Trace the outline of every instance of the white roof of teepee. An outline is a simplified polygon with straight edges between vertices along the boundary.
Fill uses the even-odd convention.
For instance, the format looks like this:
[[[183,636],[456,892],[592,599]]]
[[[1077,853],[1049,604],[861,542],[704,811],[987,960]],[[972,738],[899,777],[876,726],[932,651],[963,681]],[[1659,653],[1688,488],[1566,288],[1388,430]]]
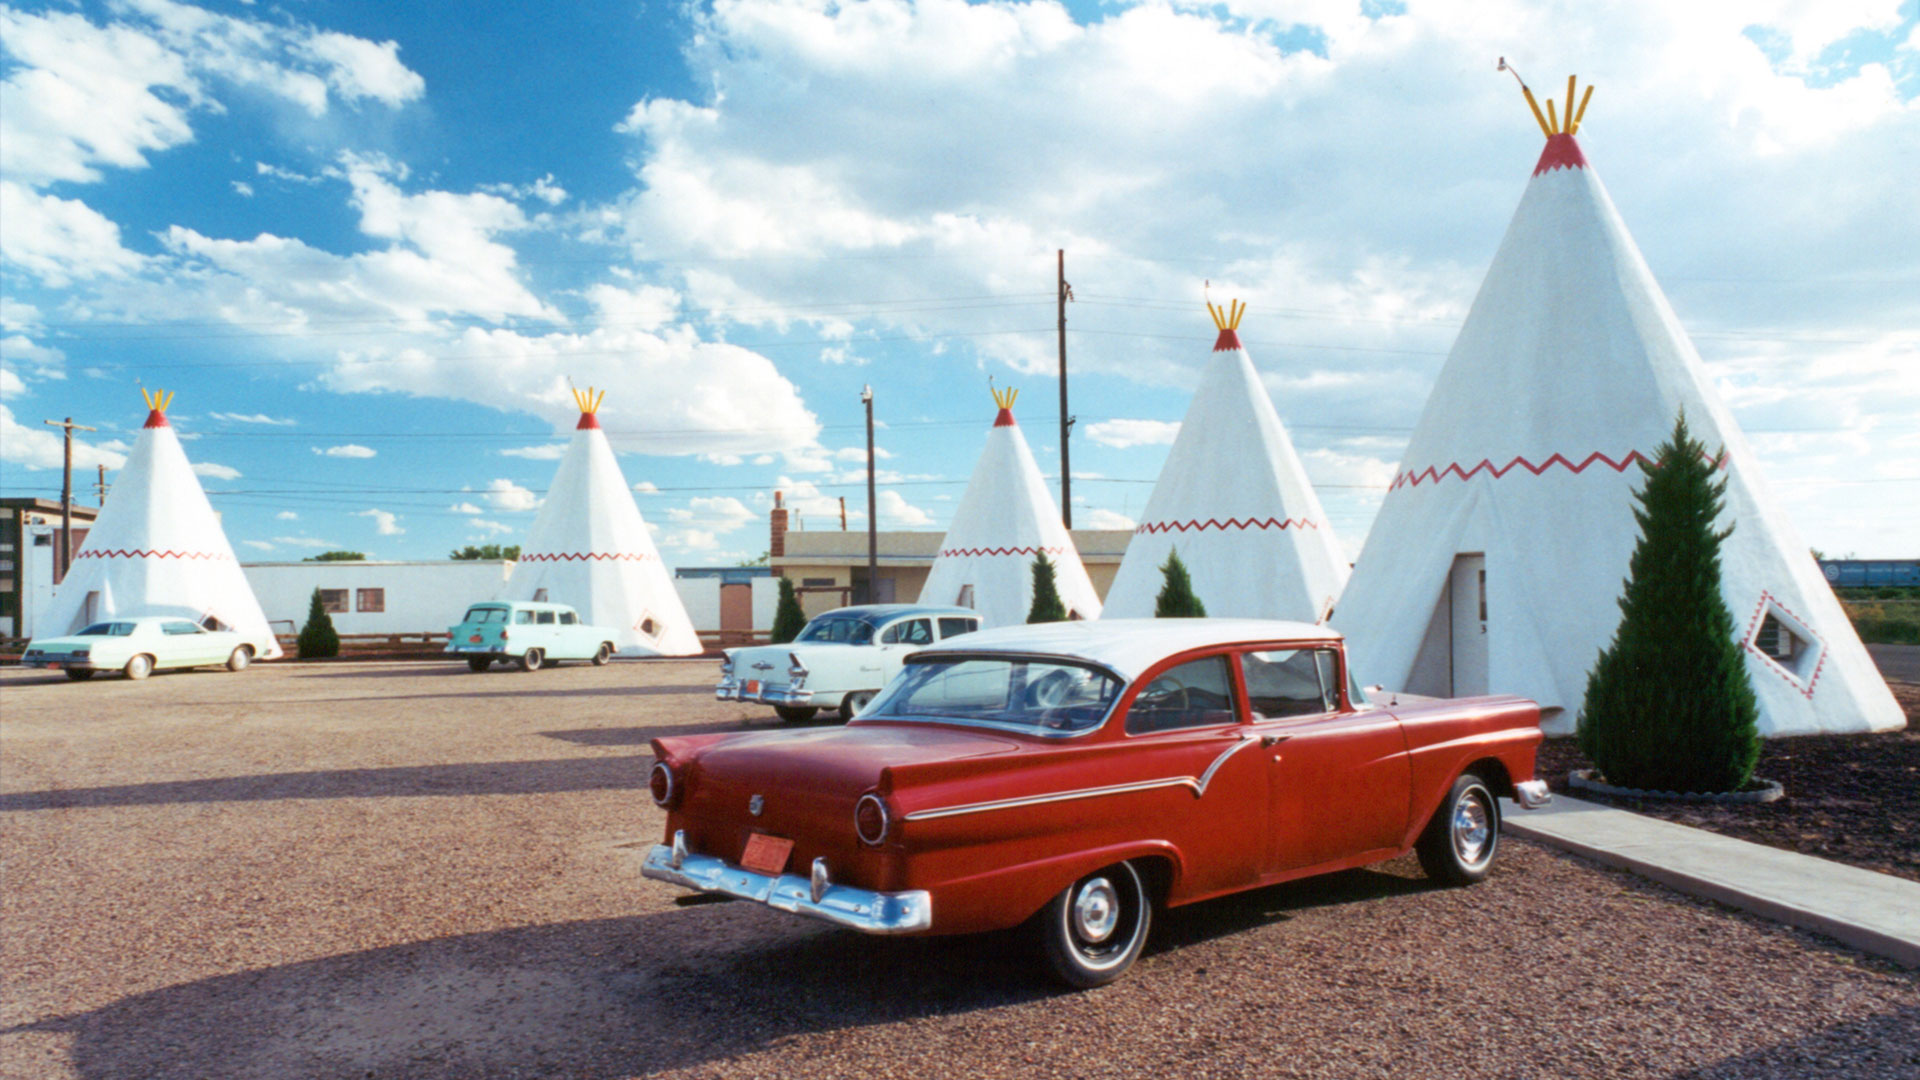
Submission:
[[[1348,568],[1323,509],[1237,331],[1245,307],[1236,301],[1227,310],[1208,305],[1219,331],[1212,360],[1191,403],[1105,601],[1106,618],[1153,617],[1169,552],[1176,549],[1209,616],[1323,621],[1347,579]]]
[[[1102,606],[1029,448],[1012,415],[1017,390],[994,391],[999,412],[920,595],[922,604],[971,606],[982,614],[984,626],[1023,624],[1032,606],[1031,569],[1038,554],[1044,551],[1056,567],[1056,583],[1062,601],[1075,618],[1098,618]]]
[[[65,636],[99,620],[145,616],[177,616],[200,622],[209,620],[245,636],[261,659],[277,658],[282,653],[218,519],[166,416],[172,393],[142,390],[150,413],[71,567],[38,618],[33,634],[40,638]]]
[[[519,601],[539,599],[573,606],[588,624],[616,629],[615,643],[621,656],[694,655],[703,651],[698,636],[638,509],[596,414],[604,393],[591,390],[574,392],[581,414],[571,444],[563,458],[509,580],[504,598]]]
[[[1722,548],[1723,594],[1743,643],[1765,735],[1899,728],[1904,717],[1798,534],[1765,485],[1755,456],[1703,369],[1701,361],[1576,140],[1580,111],[1541,119],[1547,145],[1432,393],[1332,622],[1346,633],[1360,679],[1418,691],[1422,671],[1447,671],[1447,609],[1440,604],[1456,555],[1484,555],[1488,690],[1526,695],[1565,712],[1547,715],[1548,731],[1571,731],[1591,666],[1618,626],[1619,598],[1639,529],[1632,513],[1641,470],[1684,409],[1690,428],[1709,449],[1723,448],[1727,483],[1723,524],[1734,529]],[[1792,656],[1763,655],[1780,630],[1799,643]]]

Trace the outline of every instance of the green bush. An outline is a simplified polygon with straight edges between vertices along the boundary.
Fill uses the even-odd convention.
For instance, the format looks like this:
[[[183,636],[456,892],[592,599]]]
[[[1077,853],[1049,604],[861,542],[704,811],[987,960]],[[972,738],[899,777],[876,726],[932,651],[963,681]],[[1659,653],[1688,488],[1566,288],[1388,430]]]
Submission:
[[[297,639],[297,654],[300,659],[330,658],[338,655],[340,646],[339,637],[322,602],[320,592],[316,587],[311,596],[309,613]]]
[[[1057,589],[1056,568],[1045,553],[1040,552],[1032,565],[1032,603],[1026,620],[1028,624],[1064,621],[1068,619],[1068,613]]]
[[[1193,590],[1189,573],[1175,550],[1170,550],[1168,560],[1161,567],[1163,575],[1163,587],[1156,596],[1155,618],[1206,617],[1207,613],[1203,603]]]
[[[791,579],[782,576],[779,580],[779,591],[778,602],[770,639],[773,644],[792,642],[804,628],[808,620],[799,602]]]
[[[1720,546],[1733,528],[1716,531],[1726,485],[1701,443],[1691,437],[1682,413],[1653,465],[1641,464],[1646,483],[1635,495],[1640,532],[1619,606],[1624,614],[1613,638],[1590,673],[1577,730],[1580,747],[1612,784],[1645,789],[1708,792],[1737,791],[1747,784],[1758,756],[1757,703],[1736,638],[1734,623],[1721,595]]]

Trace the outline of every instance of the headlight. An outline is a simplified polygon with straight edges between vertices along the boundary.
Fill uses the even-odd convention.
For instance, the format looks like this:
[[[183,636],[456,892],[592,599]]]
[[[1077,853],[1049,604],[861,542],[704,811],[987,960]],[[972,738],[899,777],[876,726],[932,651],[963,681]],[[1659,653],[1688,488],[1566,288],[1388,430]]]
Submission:
[[[650,772],[649,785],[653,800],[661,807],[670,807],[677,795],[677,784],[671,767],[664,761],[657,761]]]
[[[790,680],[790,688],[798,690],[803,687],[809,671],[799,659],[795,653],[789,653],[790,665],[788,672]]]
[[[884,842],[890,829],[890,815],[883,800],[875,794],[869,793],[862,796],[856,805],[855,819],[857,835],[865,843],[874,847]]]

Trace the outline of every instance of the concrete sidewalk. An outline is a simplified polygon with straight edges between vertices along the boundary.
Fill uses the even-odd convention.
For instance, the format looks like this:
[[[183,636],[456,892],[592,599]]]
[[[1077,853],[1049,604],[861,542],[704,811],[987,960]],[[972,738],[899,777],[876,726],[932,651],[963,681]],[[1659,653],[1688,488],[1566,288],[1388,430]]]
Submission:
[[[1830,936],[1862,951],[1885,957],[1909,967],[1920,967],[1920,883],[1717,834],[1556,794],[1553,803],[1543,810],[1526,811],[1503,799],[1503,829],[1509,834],[1557,847],[1637,874],[1685,892]]]

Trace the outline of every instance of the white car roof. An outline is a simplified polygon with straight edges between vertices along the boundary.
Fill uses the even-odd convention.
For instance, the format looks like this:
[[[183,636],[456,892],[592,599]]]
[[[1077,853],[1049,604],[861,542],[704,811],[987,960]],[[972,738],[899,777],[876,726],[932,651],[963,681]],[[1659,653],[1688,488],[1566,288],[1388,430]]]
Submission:
[[[1131,681],[1159,660],[1176,653],[1210,646],[1264,642],[1319,641],[1342,638],[1340,632],[1330,627],[1291,621],[1219,618],[1109,619],[1061,622],[994,628],[976,632],[915,653],[919,658],[944,653],[1031,653],[1075,658],[1101,665]]]

